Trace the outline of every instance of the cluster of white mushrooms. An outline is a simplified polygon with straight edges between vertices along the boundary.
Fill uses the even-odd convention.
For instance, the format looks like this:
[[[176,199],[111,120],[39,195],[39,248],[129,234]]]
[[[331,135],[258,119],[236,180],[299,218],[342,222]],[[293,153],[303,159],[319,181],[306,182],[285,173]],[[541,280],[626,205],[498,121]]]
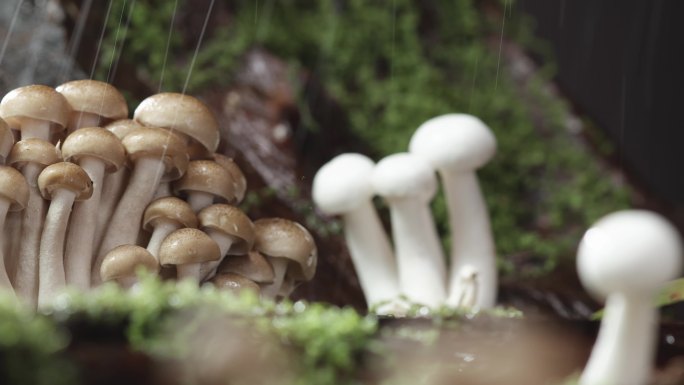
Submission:
[[[280,218],[261,219],[253,222],[237,207],[246,193],[246,179],[232,159],[216,153],[220,140],[218,123],[209,109],[196,98],[182,94],[162,93],[148,97],[135,109],[133,119],[128,119],[128,109],[122,94],[110,84],[89,80],[67,82],[56,88],[40,85],[21,87],[6,94],[0,103],[0,222],[3,227],[0,266],[0,288],[11,291],[34,307],[47,304],[66,287],[87,290],[111,279],[128,288],[136,283],[136,270],[143,268],[167,278],[187,279],[200,283],[207,281],[228,289],[248,288],[270,298],[287,297],[297,284],[313,277],[317,261],[317,251],[311,234],[299,224]]]
[[[475,172],[492,158],[496,150],[496,139],[488,127],[478,118],[465,114],[450,114],[431,119],[419,127],[411,139],[408,152],[391,155],[374,164],[368,157],[358,154],[341,154],[322,167],[315,176],[313,184],[313,198],[320,210],[328,214],[342,216],[347,244],[368,305],[381,314],[401,314],[407,307],[401,298],[433,308],[445,305],[457,307],[483,309],[493,307],[496,301],[497,281],[495,249],[487,210]],[[446,266],[445,259],[429,205],[437,190],[437,173],[441,179],[449,211],[452,245],[449,272]],[[382,197],[389,206],[394,249],[390,243],[372,201],[375,195]]]

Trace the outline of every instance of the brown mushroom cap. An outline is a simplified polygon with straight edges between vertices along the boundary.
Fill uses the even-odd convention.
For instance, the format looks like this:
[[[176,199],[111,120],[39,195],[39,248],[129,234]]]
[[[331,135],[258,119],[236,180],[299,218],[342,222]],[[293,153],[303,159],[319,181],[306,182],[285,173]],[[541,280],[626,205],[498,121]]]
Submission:
[[[212,229],[225,234],[232,236],[236,239],[227,254],[245,254],[253,247],[255,239],[255,227],[251,220],[237,207],[225,204],[215,204],[205,208],[198,213],[199,224],[202,229]]]
[[[176,197],[164,197],[155,200],[148,205],[144,213],[143,220],[143,228],[147,231],[153,231],[156,226],[161,222],[172,222],[176,223],[181,227],[196,228],[198,224],[197,217],[188,203]]]
[[[10,201],[9,211],[19,211],[24,209],[28,203],[29,191],[28,183],[22,174],[14,168],[7,166],[0,166],[0,196]]]
[[[83,157],[91,157],[96,158],[104,162],[107,172],[114,172],[120,168],[124,163],[126,159],[125,150],[119,138],[111,132],[103,128],[97,127],[86,127],[75,131],[66,138],[61,147],[63,156],[66,161],[77,162]]]
[[[234,187],[232,176],[228,171],[216,162],[208,160],[198,160],[189,162],[188,167],[184,175],[172,185],[175,194],[180,196],[195,191],[208,193],[213,195],[216,201],[229,203],[233,204],[238,202]]]
[[[151,157],[161,159],[165,166],[165,172],[162,177],[162,181],[176,180],[182,176],[187,168],[188,164],[188,156],[186,152],[186,147],[182,140],[178,136],[167,130],[155,127],[145,127],[133,130],[125,136],[122,142],[132,163],[135,163],[137,159],[145,157]]]
[[[162,265],[179,265],[220,260],[220,251],[216,242],[205,233],[199,230],[192,228],[185,228],[174,231],[165,238],[160,247],[159,258]]]
[[[250,290],[256,293],[256,294],[260,294],[260,288],[258,284],[245,277],[238,274],[232,273],[224,273],[222,274],[218,274],[209,281],[218,288],[224,290],[228,290],[235,293],[239,292],[243,290]]]
[[[219,164],[227,170],[232,176],[233,184],[233,188],[236,199],[236,203],[234,204],[239,204],[244,198],[246,192],[247,186],[247,182],[245,177],[242,171],[238,166],[233,160],[233,159],[221,154],[215,153],[213,156],[215,162]]]
[[[254,249],[270,257],[281,258],[286,258],[290,260],[290,266],[287,273],[293,277],[296,281],[307,281],[312,279],[315,273],[317,262],[317,249],[312,236],[304,227],[295,222],[280,218],[264,218],[254,222],[256,236]]]
[[[90,198],[92,194],[92,181],[84,170],[79,166],[73,163],[67,162],[59,162],[48,166],[41,172],[38,178],[38,186],[44,199],[50,200],[56,190],[65,189],[72,191],[76,193],[76,200],[85,200]]]
[[[29,139],[21,140],[14,144],[7,160],[7,164],[11,165],[16,168],[22,168],[26,163],[33,162],[37,163],[43,166],[47,166],[63,160],[59,151],[52,143],[36,138],[31,138]]]
[[[257,251],[253,250],[244,255],[236,255],[224,259],[217,269],[217,275],[225,273],[234,273],[245,277],[257,283],[273,283],[275,276],[272,265],[262,254]]]
[[[143,128],[145,127],[131,119],[120,119],[107,124],[104,128],[113,133],[121,140],[129,133],[136,129]]]
[[[5,163],[7,156],[8,158],[9,153],[15,142],[14,136],[8,124],[2,119],[0,119],[0,163]]]
[[[20,128],[24,119],[32,119],[46,121],[51,123],[51,129],[52,133],[61,131],[65,128],[68,122],[71,109],[67,100],[64,96],[51,87],[40,85],[31,85],[15,89],[6,94],[0,102],[0,116],[13,128]]]
[[[194,97],[177,93],[160,93],[149,97],[142,101],[134,112],[134,119],[147,126],[162,127],[180,132],[204,146],[211,153],[215,152],[219,145],[220,135],[217,122],[213,114],[206,105]]]
[[[108,252],[104,259],[100,269],[100,274],[103,281],[107,281],[134,276],[138,267],[141,266],[148,271],[156,273],[160,270],[159,264],[152,254],[142,247],[134,245],[121,245]]]
[[[71,81],[63,84],[57,87],[56,91],[62,94],[67,99],[74,113],[83,112],[91,113],[109,119],[122,119],[128,117],[128,108],[125,100],[122,94],[113,86],[107,83],[99,81],[86,79]]]

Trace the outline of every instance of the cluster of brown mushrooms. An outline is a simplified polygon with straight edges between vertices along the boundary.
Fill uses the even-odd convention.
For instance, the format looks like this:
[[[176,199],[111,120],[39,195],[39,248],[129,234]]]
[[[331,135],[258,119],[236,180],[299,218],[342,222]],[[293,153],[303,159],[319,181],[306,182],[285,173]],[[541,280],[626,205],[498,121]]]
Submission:
[[[173,93],[161,93],[148,97],[135,109],[133,119],[128,119],[128,108],[122,94],[108,83],[78,79],[54,88],[41,85],[32,85],[15,89],[4,96],[0,104],[0,221],[3,226],[0,266],[0,288],[11,291],[34,307],[45,305],[67,287],[86,291],[106,281],[115,281],[125,287],[133,286],[137,279],[136,272],[143,268],[167,279],[187,279],[198,283],[211,282],[217,286],[233,290],[253,290],[268,298],[287,297],[299,282],[312,279],[316,266],[317,252],[312,236],[299,224],[278,217],[253,221],[236,206],[243,200],[247,187],[244,175],[232,159],[216,153],[220,140],[218,124],[208,107],[194,97]]]

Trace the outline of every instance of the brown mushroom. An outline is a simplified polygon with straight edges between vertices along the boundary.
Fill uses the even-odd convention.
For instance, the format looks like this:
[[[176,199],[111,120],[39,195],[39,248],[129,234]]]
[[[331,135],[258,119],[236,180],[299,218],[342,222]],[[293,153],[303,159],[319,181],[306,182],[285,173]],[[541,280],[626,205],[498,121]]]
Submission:
[[[273,284],[262,286],[262,294],[269,298],[275,298],[279,291],[286,275],[290,276],[297,282],[307,281],[313,278],[317,263],[317,249],[312,236],[304,227],[295,222],[280,218],[264,218],[254,222],[256,237],[254,249],[265,255],[273,266],[275,275]]]
[[[39,271],[39,284],[38,303],[39,307],[46,305],[65,287],[66,283],[64,267],[64,244],[68,221],[74,201],[88,199],[92,193],[92,183],[86,172],[78,165],[67,162],[59,162],[46,167],[41,173],[38,179],[39,190],[44,199],[51,200],[45,222],[40,244]]]
[[[24,209],[28,203],[29,191],[29,187],[23,175],[12,167],[4,166],[0,166],[0,234],[4,233],[6,215],[10,212],[19,211]],[[0,248],[0,289],[8,290],[12,290],[12,286],[5,267],[3,250]],[[3,244],[8,239],[0,239]]]
[[[86,127],[73,132],[67,137],[62,146],[62,153],[65,160],[76,163],[82,167],[92,181],[92,195],[89,199],[75,203],[66,242],[65,266],[67,283],[83,290],[90,288],[92,262],[95,249],[94,238],[97,225],[97,216],[105,173],[112,173],[122,167],[126,158],[124,148],[118,137],[106,129],[97,127]]]
[[[158,260],[144,248],[136,245],[121,245],[111,250],[105,257],[101,266],[100,274],[102,282],[111,281],[115,281],[121,286],[125,288],[130,288],[138,283],[137,270],[141,268],[149,272],[157,274],[160,268]]]
[[[266,257],[257,251],[253,250],[243,255],[236,255],[229,258],[225,258],[218,267],[216,271],[216,275],[220,275],[226,273],[233,273],[241,275],[258,284],[269,284],[273,283],[275,276],[273,267]]]
[[[209,281],[212,284],[219,289],[226,290],[236,294],[238,294],[244,290],[248,290],[252,291],[259,296],[261,290],[258,284],[257,284],[248,278],[235,273],[223,273],[217,275]]]
[[[214,203],[226,203],[233,204],[237,203],[237,195],[235,191],[235,184],[230,173],[226,169],[216,162],[208,160],[197,160],[189,162],[187,170],[183,177],[173,183],[173,190],[177,196],[187,197],[186,199],[194,211],[197,212]]]
[[[83,127],[98,127],[105,119],[110,120],[125,119],[128,115],[128,108],[125,100],[122,94],[113,86],[107,83],[94,80],[85,79],[67,82],[57,87],[56,91],[62,94],[68,101],[72,109],[69,119],[68,128],[70,133]]]
[[[144,213],[143,220],[143,229],[152,233],[148,244],[147,249],[154,257],[158,259],[161,245],[163,241],[170,233],[181,228],[196,228],[198,223],[197,217],[187,202],[175,197],[163,197],[155,200],[148,205]]]
[[[60,132],[66,127],[71,110],[66,98],[51,87],[40,85],[30,85],[15,89],[6,94],[0,102],[0,116],[14,129],[20,130],[22,140],[31,138],[35,138],[50,141],[52,133]]]
[[[220,255],[220,251],[216,242],[205,233],[197,229],[189,228],[185,228],[174,231],[165,238],[160,248],[159,258],[162,265],[175,265],[176,267],[178,280],[188,279],[199,284],[200,280],[200,266],[203,262],[219,260]]]
[[[235,201],[236,202],[232,203],[236,205],[242,202],[246,193],[247,183],[246,179],[243,173],[233,159],[219,153],[215,153],[213,156],[214,161],[219,164],[227,170],[232,176],[233,185],[233,189],[235,196]]]

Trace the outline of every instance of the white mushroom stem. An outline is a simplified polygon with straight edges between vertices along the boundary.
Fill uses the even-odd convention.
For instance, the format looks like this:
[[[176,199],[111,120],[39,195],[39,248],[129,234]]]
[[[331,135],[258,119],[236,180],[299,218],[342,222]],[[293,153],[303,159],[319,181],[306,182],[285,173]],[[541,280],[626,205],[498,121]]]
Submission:
[[[71,133],[74,131],[84,127],[99,127],[101,118],[99,115],[92,113],[80,111],[74,111],[71,115],[68,124],[68,132]]]
[[[65,270],[67,284],[84,291],[90,288],[91,272],[94,250],[94,239],[97,223],[97,214],[100,203],[103,179],[105,174],[105,165],[103,161],[93,157],[83,157],[78,163],[89,176],[93,184],[92,196],[88,199],[75,203],[66,243]]]
[[[128,277],[122,277],[117,279],[116,281],[119,286],[125,289],[130,289],[137,285],[139,282],[137,276],[132,276]]]
[[[98,209],[96,230],[94,240],[95,250],[98,250],[106,232],[107,228],[117,204],[125,188],[129,174],[129,170],[125,167],[121,167],[120,169],[112,173],[106,175],[103,182],[103,186],[100,203],[100,208]]]
[[[495,249],[487,208],[480,190],[475,172],[459,173],[444,170],[440,170],[445,195],[447,202],[451,232],[451,263],[449,277],[449,292],[447,303],[452,306],[458,306],[463,293],[466,288],[459,284],[461,277],[461,270],[466,266],[470,266],[477,272],[478,282],[478,293],[474,303],[477,308],[490,308],[495,305],[498,285]]]
[[[199,191],[190,191],[187,195],[187,201],[190,206],[195,213],[197,213],[203,209],[213,204],[214,195],[210,193]]]
[[[107,253],[115,247],[126,244],[135,244],[138,236],[145,207],[150,203],[158,186],[165,168],[164,162],[158,158],[143,157],[139,159],[136,163],[129,183],[115,210],[99,250],[98,257],[93,265],[91,274],[92,284],[98,284],[102,282],[99,274],[103,259]]]
[[[12,285],[9,278],[4,262],[4,254],[1,247],[0,250],[0,290],[9,291],[13,291]],[[4,230],[5,225],[5,221],[9,209],[10,203],[7,199],[0,199],[0,235]]]
[[[159,261],[159,253],[161,245],[164,239],[170,234],[174,231],[180,228],[176,223],[170,221],[166,222],[162,222],[157,224],[154,229],[148,243],[147,250]]]
[[[201,263],[187,263],[189,264],[176,265],[177,273],[177,279],[180,281],[185,280],[189,280],[195,283],[200,284],[200,269]]]
[[[443,305],[446,295],[446,280],[445,273],[446,269],[443,255],[433,219],[428,206],[421,202],[407,198],[389,200],[392,231],[397,261],[400,286],[403,292],[410,300],[432,307]]]
[[[46,218],[45,226],[40,243],[39,280],[38,307],[43,307],[49,304],[56,295],[63,291],[66,285],[65,273],[63,259],[63,254],[64,244],[67,226],[72,206],[77,195],[76,192],[66,189],[57,189],[53,194],[52,198]]]
[[[160,183],[156,191],[155,192],[153,200],[166,197],[173,196],[170,183],[168,182],[163,182],[165,183]]]
[[[263,297],[273,299],[275,299],[278,294],[283,283],[289,262],[288,258],[269,258],[274,270],[274,278],[273,283],[262,287],[261,293]]]
[[[50,135],[51,131],[50,126],[50,122],[45,121],[36,119],[26,119],[22,121],[21,130],[21,140],[29,139],[34,138],[40,139],[46,141],[50,141]]]
[[[37,179],[43,167],[36,163],[28,163],[23,167],[22,172],[29,186],[29,197],[27,205],[23,213],[21,232],[17,262],[17,268],[14,282],[16,294],[26,302],[26,303],[35,308],[38,299],[39,255],[39,251],[44,220],[47,208],[47,203],[42,197],[38,188]]]
[[[650,378],[656,340],[658,320],[658,312],[654,309],[651,295],[629,295],[625,293],[616,293],[610,295],[607,300],[599,333],[587,365],[579,380],[579,385],[639,385],[648,383]]]
[[[227,255],[228,251],[235,241],[235,238],[220,231],[213,229],[205,229],[204,231],[216,242],[219,247],[221,259],[214,261],[210,261],[202,263],[200,273],[201,280],[206,280],[210,279],[216,275],[216,270],[220,264]]]

